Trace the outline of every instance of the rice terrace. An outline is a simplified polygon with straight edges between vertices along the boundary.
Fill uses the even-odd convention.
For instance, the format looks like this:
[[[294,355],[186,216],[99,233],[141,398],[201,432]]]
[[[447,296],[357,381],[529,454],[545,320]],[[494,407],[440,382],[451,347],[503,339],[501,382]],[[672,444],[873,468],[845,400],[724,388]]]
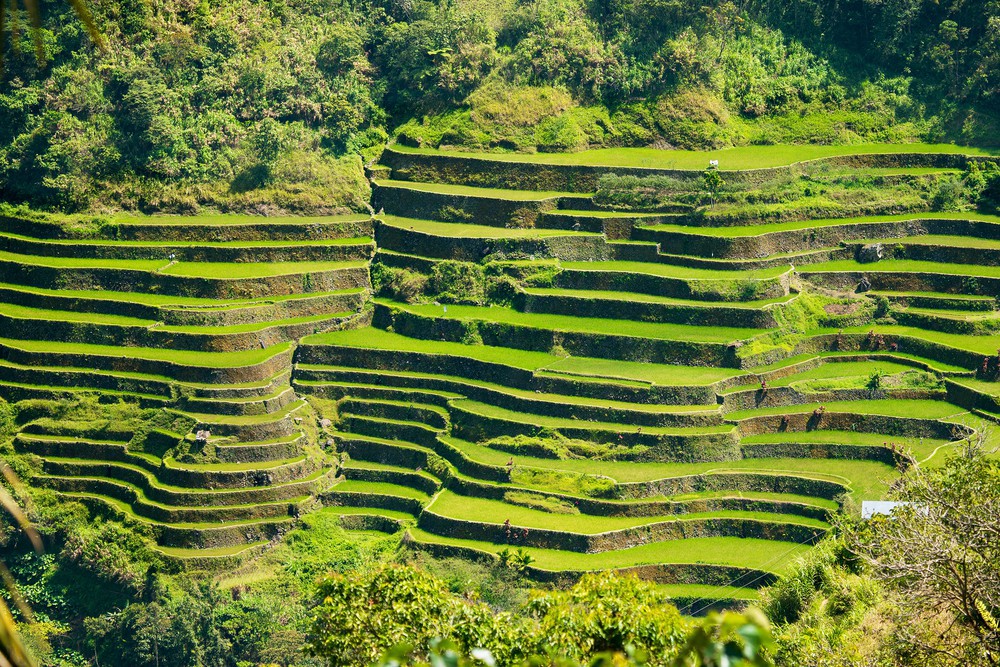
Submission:
[[[814,39],[774,3],[632,3],[636,6],[557,0],[517,3],[368,3],[207,1],[180,8],[152,0],[140,11],[118,3],[43,3],[44,19],[12,1],[4,29],[21,40],[4,48],[0,225],[0,436],[5,474],[2,546],[11,637],[3,665],[101,665],[790,665],[1000,665],[1000,489],[1000,155],[996,106],[1000,54],[972,55],[972,37],[1000,20],[996,3],[942,3],[927,34],[963,54],[943,104],[939,73],[900,45],[880,62],[849,30],[854,10],[807,2],[829,34]],[[583,85],[572,41],[586,34],[624,68],[670,61],[628,95],[610,92],[615,68]],[[884,78],[905,64],[911,87]],[[545,50],[570,54],[556,74]],[[739,88],[748,77],[780,94]],[[675,50],[650,56],[643,39]],[[646,12],[670,28],[641,23]]]

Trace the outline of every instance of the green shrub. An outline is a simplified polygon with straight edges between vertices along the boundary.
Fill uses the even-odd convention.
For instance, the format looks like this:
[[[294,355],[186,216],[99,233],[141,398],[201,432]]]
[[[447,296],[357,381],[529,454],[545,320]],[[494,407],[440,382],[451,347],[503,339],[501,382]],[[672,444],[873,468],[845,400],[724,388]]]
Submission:
[[[639,580],[635,575],[623,576],[605,572],[587,574],[570,590],[535,593],[525,611],[539,622],[537,652],[552,651],[576,660],[584,660],[595,653],[605,651],[624,654],[627,646],[646,652],[650,665],[669,665],[679,652],[688,630],[688,624],[666,596],[657,590],[656,584]]]
[[[426,293],[429,281],[427,276],[408,269],[393,267],[378,263],[373,263],[371,269],[372,288],[377,295],[408,303],[417,303]]]
[[[516,637],[524,633],[524,623],[516,617],[503,613],[494,615],[483,603],[469,603],[450,594],[441,581],[408,567],[390,566],[358,572],[349,576],[333,575],[321,580],[316,592],[317,605],[311,611],[309,639],[305,649],[313,655],[324,658],[336,665],[366,667],[375,661],[388,649],[405,642],[424,655],[434,637],[455,640],[467,651],[476,648],[487,648],[503,665],[523,656],[524,647],[517,646]]]
[[[17,411],[15,407],[0,397],[0,441],[1,441],[13,435],[17,428],[16,420],[17,416]]]
[[[580,514],[579,509],[569,502],[565,500],[540,494],[523,491],[507,491],[503,497],[505,502],[551,513],[564,514]]]
[[[434,263],[431,275],[427,283],[427,290],[438,301],[444,303],[482,305],[486,302],[486,282],[484,268],[476,263],[446,260]]]
[[[610,478],[581,473],[568,473],[550,470],[529,468],[522,466],[514,466],[510,475],[511,482],[525,486],[532,486],[556,492],[583,495],[591,497],[606,497],[612,494],[616,489],[616,482]]]
[[[522,434],[515,436],[500,436],[482,443],[487,447],[525,456],[543,458],[552,458],[564,460],[582,458],[600,460],[608,460],[627,459],[645,452],[648,448],[644,446],[627,446],[595,443],[582,440],[568,438],[557,432],[545,430],[538,435],[532,436]]]
[[[939,211],[950,211],[959,209],[961,205],[966,203],[966,191],[963,182],[956,178],[946,178],[939,181],[932,197],[931,204],[932,210]]]

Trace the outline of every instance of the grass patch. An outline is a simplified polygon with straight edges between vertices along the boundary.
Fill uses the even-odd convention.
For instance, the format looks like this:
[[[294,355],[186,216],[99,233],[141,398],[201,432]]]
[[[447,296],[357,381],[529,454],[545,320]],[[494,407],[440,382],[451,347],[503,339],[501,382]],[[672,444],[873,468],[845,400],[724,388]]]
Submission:
[[[224,279],[229,280],[258,278],[326,272],[330,271],[367,268],[369,263],[361,261],[345,262],[305,261],[307,262],[242,263],[178,262],[161,270],[161,274],[185,277]]]
[[[426,509],[431,512],[448,517],[496,525],[508,520],[515,526],[546,530],[562,531],[592,535],[662,522],[681,522],[700,519],[725,517],[798,524],[824,528],[829,526],[824,522],[797,516],[757,512],[727,511],[646,517],[613,517],[579,514],[568,517],[543,510],[508,504],[501,501],[459,495],[444,489]]]
[[[879,400],[843,401],[824,403],[827,412],[900,417],[917,417],[925,419],[940,419],[957,415],[967,411],[963,408],[943,401],[928,400],[881,399]],[[730,412],[726,415],[726,419],[735,421],[757,416],[772,415],[797,414],[813,411],[822,404],[817,403],[787,406],[778,406]]]
[[[361,329],[347,330],[317,334],[305,337],[301,341],[301,345],[333,345],[337,346],[465,357],[485,362],[496,363],[526,370],[535,370],[557,361],[560,357],[546,353],[497,347],[428,340],[411,338],[376,328],[371,327]]]
[[[780,573],[809,550],[808,546],[765,540],[715,537],[711,538],[695,538],[654,543],[620,550],[590,554],[524,547],[524,551],[532,557],[534,566],[550,570],[596,570],[620,568],[649,564],[700,563],[756,568]],[[483,542],[441,537],[413,527],[409,533],[418,541],[465,547],[495,554],[505,546]]]
[[[525,313],[508,308],[450,305],[446,307],[433,305],[412,305],[376,299],[377,303],[427,317],[509,324],[539,329],[636,337],[649,339],[712,343],[729,343],[736,340],[750,338],[761,333],[758,329],[727,327],[705,327],[694,325],[655,323],[535,313]]]
[[[704,170],[711,160],[719,160],[719,168],[724,171],[784,166],[807,160],[854,155],[914,153],[927,154],[939,153],[973,155],[995,155],[992,151],[949,144],[931,144],[913,143],[909,144],[797,145],[752,145],[711,151],[667,150],[648,148],[612,148],[587,150],[571,153],[484,153],[445,151],[429,148],[416,148],[396,144],[391,149],[401,152],[419,154],[471,157],[489,161],[546,164]]]
[[[129,347],[125,355],[121,346],[107,346],[49,341],[16,340],[0,338],[0,345],[23,350],[29,352],[102,356],[119,359],[123,357],[174,363],[179,365],[212,368],[230,368],[256,365],[288,350],[292,344],[283,343],[265,348],[234,352],[205,352],[181,350]]]
[[[847,226],[862,224],[885,222],[898,222],[940,219],[980,221],[1000,224],[1000,216],[984,214],[976,212],[921,212],[916,213],[876,216],[850,217],[780,222],[762,224],[710,227],[692,226],[672,224],[645,225],[644,229],[700,236],[735,238],[757,236],[770,233],[788,231],[809,230],[822,227]]]
[[[397,228],[410,230],[434,236],[458,238],[510,239],[567,237],[571,236],[584,237],[597,237],[601,235],[595,233],[543,228],[504,228],[474,224],[430,221],[384,215],[380,218],[385,225]]]
[[[519,474],[519,468],[565,473],[569,475],[590,475],[597,484],[600,478],[607,478],[621,483],[642,482],[693,475],[727,472],[774,473],[828,480],[849,485],[857,499],[879,499],[883,497],[889,481],[899,476],[894,469],[879,463],[863,461],[824,459],[748,459],[722,462],[678,463],[595,461],[583,459],[562,461],[513,455],[452,438],[442,438],[475,461],[495,466],[504,466],[513,457],[515,474]],[[548,491],[556,488],[542,487]],[[551,480],[544,480],[545,485]]]
[[[484,416],[534,426],[557,429],[561,428],[572,429],[604,429],[616,432],[633,432],[634,427],[630,425],[600,422],[591,420],[579,420],[516,412],[495,406],[466,399],[452,401],[453,406]],[[718,425],[693,428],[680,428],[644,427],[642,432],[654,435],[697,435],[727,433],[732,430],[731,425]],[[710,406],[713,413],[717,406]]]
[[[702,280],[719,280],[723,281],[746,280],[764,280],[776,278],[789,271],[789,267],[785,266],[751,270],[726,270],[704,269],[661,263],[621,261],[597,261],[593,262],[559,262],[563,269],[583,271],[605,271],[644,274],[689,281]]]
[[[615,301],[621,301],[692,307],[698,307],[707,309],[723,307],[725,308],[760,309],[768,305],[785,303],[795,298],[795,293],[782,297],[756,301],[728,302],[721,304],[717,301],[710,302],[649,295],[641,293],[592,290],[576,290],[553,288],[525,288],[525,292],[532,295],[543,296],[550,296]]]
[[[331,489],[333,493],[361,493],[393,496],[416,499],[422,502],[427,500],[429,496],[423,492],[411,487],[389,483],[352,480],[348,480],[339,483]]]
[[[582,196],[577,193],[572,193],[553,191],[536,191],[501,189],[478,187],[450,184],[410,181],[382,180],[375,183],[378,187],[406,189],[438,194],[494,198],[512,201],[537,201],[565,196],[574,197]]]

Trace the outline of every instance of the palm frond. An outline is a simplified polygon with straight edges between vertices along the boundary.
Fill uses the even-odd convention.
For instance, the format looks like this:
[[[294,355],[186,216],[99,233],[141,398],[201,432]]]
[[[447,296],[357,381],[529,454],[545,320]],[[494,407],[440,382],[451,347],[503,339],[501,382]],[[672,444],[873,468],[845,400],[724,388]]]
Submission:
[[[0,0],[0,65],[6,47],[8,34],[13,45],[17,47],[20,39],[19,8],[23,8],[27,12],[30,25],[30,31],[37,61],[43,64],[45,60],[45,54],[41,28],[42,24],[41,5],[39,0]],[[103,48],[105,44],[104,40],[91,13],[84,0],[66,0],[86,29],[91,39],[98,47]]]

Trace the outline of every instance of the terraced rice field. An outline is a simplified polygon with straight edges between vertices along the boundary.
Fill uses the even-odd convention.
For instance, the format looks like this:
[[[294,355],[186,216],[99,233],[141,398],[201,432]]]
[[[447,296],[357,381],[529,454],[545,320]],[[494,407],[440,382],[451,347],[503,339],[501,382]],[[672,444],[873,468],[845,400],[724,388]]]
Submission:
[[[374,173],[374,219],[124,218],[84,237],[73,226],[10,220],[0,226],[0,392],[10,400],[68,395],[86,390],[164,410],[157,452],[136,448],[135,433],[89,433],[86,426],[25,422],[14,444],[42,463],[34,483],[146,523],[168,555],[194,563],[226,562],[264,546],[317,501],[341,507],[348,527],[406,531],[408,548],[479,558],[519,549],[534,559],[527,573],[541,581],[568,581],[593,568],[631,570],[667,585],[693,609],[754,596],[827,531],[833,514],[859,501],[883,498],[891,481],[910,465],[937,465],[958,441],[986,432],[1000,413],[997,296],[1000,292],[1000,219],[976,214],[940,214],[919,210],[895,215],[784,222],[718,220],[680,201],[668,211],[603,209],[592,197],[601,174],[647,172],[696,179],[709,158],[719,158],[732,179],[806,160],[845,160],[874,173],[929,178],[961,167],[978,153],[940,146],[756,147],[715,154],[625,150],[530,156],[460,155],[389,147]],[[427,274],[448,259],[486,264],[521,283],[508,305],[456,305],[371,296],[370,265]],[[337,407],[322,424],[304,398]],[[201,457],[179,461],[175,452],[200,449]]]

